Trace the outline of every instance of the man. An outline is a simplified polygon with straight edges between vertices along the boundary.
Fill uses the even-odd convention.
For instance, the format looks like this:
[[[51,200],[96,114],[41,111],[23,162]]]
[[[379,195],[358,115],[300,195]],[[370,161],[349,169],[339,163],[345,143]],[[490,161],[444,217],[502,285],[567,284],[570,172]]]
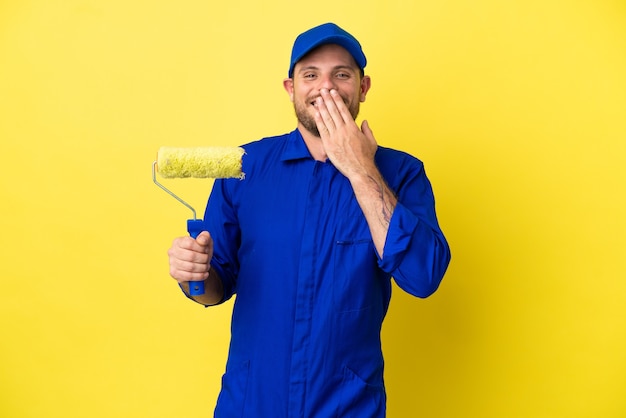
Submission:
[[[244,179],[216,180],[205,214],[206,230],[195,239],[188,237],[177,238],[169,252],[171,272],[189,298],[189,281],[205,281],[206,294],[192,298],[203,305],[215,305],[237,295],[233,308],[231,346],[215,413],[215,417],[385,417],[385,401],[380,331],[390,300],[392,275],[399,287],[411,294],[425,298],[437,289],[450,260],[449,247],[437,223],[432,190],[420,161],[405,153],[378,146],[366,120],[360,127],[354,122],[372,82],[364,73],[366,58],[357,39],[334,24],[324,24],[302,33],[294,43],[288,76],[283,85],[294,105],[298,122],[296,130],[285,135],[263,139],[244,146],[246,153],[243,160]]]

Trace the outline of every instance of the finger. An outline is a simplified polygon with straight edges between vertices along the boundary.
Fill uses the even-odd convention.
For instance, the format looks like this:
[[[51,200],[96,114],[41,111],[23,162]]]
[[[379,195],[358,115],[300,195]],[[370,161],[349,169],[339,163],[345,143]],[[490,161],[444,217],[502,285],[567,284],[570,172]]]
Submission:
[[[376,142],[372,131],[367,120],[364,120],[361,125],[361,130],[366,137],[372,141]]]
[[[213,240],[210,234],[206,231],[202,231],[198,236],[196,239],[197,244],[201,246],[206,250],[212,250],[213,246]]]
[[[350,113],[348,108],[343,99],[337,90],[333,89],[329,92],[332,99],[337,112],[337,117],[340,117],[344,123],[349,123],[353,121],[352,115]]]
[[[324,105],[329,115],[333,122],[333,125],[337,127],[345,122],[340,110],[338,106],[341,106],[337,102],[337,96],[339,96],[339,102],[343,103],[341,98],[336,91],[337,90],[331,89],[333,90],[322,89],[320,91],[320,95],[324,102]]]
[[[208,273],[210,268],[208,255],[204,255],[199,259],[195,259],[198,257],[198,253],[194,253],[197,255],[191,255],[189,260],[185,259],[186,257],[182,257],[170,256],[169,261],[170,271],[170,275],[179,282],[204,280],[208,277]]]
[[[172,258],[170,261],[170,266],[176,270],[181,272],[188,273],[203,273],[209,271],[209,264],[207,259],[203,262],[185,261],[180,259]]]
[[[321,120],[325,126],[324,126],[329,133],[335,128],[335,124],[331,114],[328,107],[328,102],[321,96],[316,99],[316,108]],[[318,128],[319,130],[319,125]]]
[[[175,239],[168,253],[169,257],[179,259],[185,261],[203,262],[212,256],[213,247],[212,240],[210,240],[210,244],[204,245],[200,245],[192,237],[183,237]]]
[[[203,246],[207,245],[209,240],[210,240],[210,234],[206,231],[202,231],[197,237],[196,239],[197,243]]]
[[[209,276],[209,270],[208,268],[197,271],[190,271],[186,269],[182,269],[177,266],[171,264],[170,269],[170,276],[180,283],[192,281],[201,281],[206,280]]]
[[[206,264],[211,260],[211,255],[204,252],[195,251],[181,248],[172,247],[168,252],[168,255],[171,263],[178,265],[189,263],[200,264]]]
[[[204,231],[195,239],[189,236],[181,237],[176,239],[173,244],[173,248],[179,248],[192,251],[198,252],[207,253],[210,246],[212,249],[212,239],[208,232]]]
[[[210,256],[204,253],[200,253],[187,250],[177,251],[170,252],[169,262],[170,268],[170,274],[179,281],[196,280],[200,279],[210,270]]]
[[[316,105],[317,110],[314,116],[315,121],[321,138],[323,139],[331,135],[331,129],[334,130],[335,128],[334,123],[323,103],[323,99],[319,98],[318,97]]]
[[[329,135],[329,133],[324,121],[319,111],[317,111],[314,116],[314,119],[316,123],[317,128],[321,138],[323,138]]]

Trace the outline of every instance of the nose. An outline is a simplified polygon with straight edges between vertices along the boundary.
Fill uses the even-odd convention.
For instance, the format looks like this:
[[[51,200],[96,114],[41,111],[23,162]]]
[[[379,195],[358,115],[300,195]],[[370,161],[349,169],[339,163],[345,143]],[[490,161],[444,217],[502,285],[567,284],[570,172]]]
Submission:
[[[334,81],[332,74],[328,74],[320,76],[320,89],[324,88],[330,90],[336,87]]]

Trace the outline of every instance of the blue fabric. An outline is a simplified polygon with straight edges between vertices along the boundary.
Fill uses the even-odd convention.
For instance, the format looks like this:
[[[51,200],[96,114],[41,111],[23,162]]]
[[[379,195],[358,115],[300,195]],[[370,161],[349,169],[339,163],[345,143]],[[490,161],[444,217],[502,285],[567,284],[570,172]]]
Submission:
[[[382,261],[377,254],[367,224],[348,181],[332,164],[314,161],[298,130],[285,135],[264,139],[244,146],[243,170],[246,174],[245,180],[231,179],[216,180],[206,208],[205,221],[215,243],[212,266],[223,279],[226,301],[236,294],[232,318],[232,336],[227,364],[215,413],[215,417],[359,417],[384,417],[386,400],[383,378],[383,360],[380,337],[381,326],[390,301],[392,276],[403,290],[420,297],[426,297],[437,289],[450,260],[449,247],[437,223],[432,191],[421,162],[408,154],[382,147],[377,150],[376,163],[391,189],[397,194],[399,202],[392,217]]]

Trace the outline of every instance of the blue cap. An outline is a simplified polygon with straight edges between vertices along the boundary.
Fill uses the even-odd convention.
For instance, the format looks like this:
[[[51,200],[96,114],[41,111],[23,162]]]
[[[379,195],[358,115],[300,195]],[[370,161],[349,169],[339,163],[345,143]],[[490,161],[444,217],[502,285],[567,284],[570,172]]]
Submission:
[[[293,75],[294,68],[297,62],[314,49],[322,45],[329,44],[336,44],[342,46],[350,53],[361,70],[365,68],[367,61],[360,44],[352,35],[333,23],[326,23],[308,30],[297,37],[293,46],[290,65],[288,75],[291,79]]]

